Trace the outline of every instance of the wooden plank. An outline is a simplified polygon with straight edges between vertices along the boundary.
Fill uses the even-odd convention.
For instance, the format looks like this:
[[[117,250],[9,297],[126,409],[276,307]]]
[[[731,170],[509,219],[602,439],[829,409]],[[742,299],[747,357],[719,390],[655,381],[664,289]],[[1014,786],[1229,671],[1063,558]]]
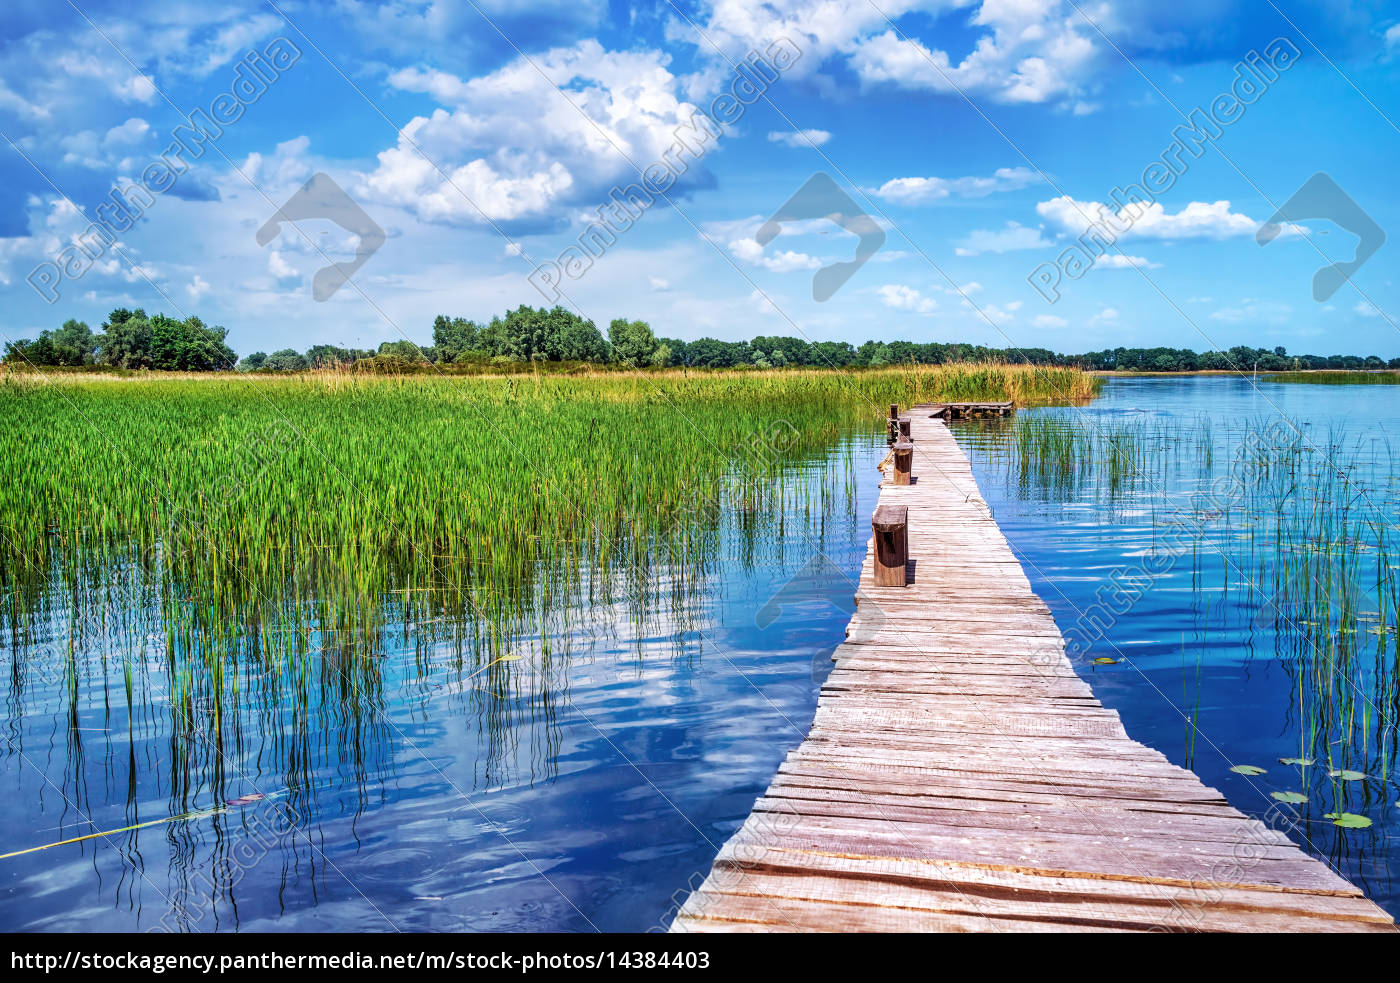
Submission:
[[[672,931],[1394,931],[1394,920],[1324,863],[1305,854],[1286,835],[1242,814],[1193,774],[1128,736],[1117,713],[1101,706],[1070,664],[1062,635],[982,501],[966,458],[940,418],[1009,411],[1009,404],[921,404],[909,412],[915,471],[909,485],[882,485],[873,529],[898,521],[906,532],[910,576],[904,586],[876,586],[873,535],[854,593],[857,606],[821,691],[810,734],[782,763],[771,785],[721,851],[708,877],[677,914]]]

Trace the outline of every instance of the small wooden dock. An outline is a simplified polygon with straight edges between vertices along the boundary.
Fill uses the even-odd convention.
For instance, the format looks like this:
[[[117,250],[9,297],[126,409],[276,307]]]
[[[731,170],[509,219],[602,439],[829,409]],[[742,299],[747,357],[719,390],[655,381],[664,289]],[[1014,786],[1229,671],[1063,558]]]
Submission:
[[[914,471],[909,484],[883,484],[878,502],[886,525],[907,508],[905,587],[876,586],[879,550],[899,549],[878,527],[860,579],[857,608],[820,696],[811,733],[786,758],[773,782],[675,917],[671,931],[1394,931],[1393,919],[1323,862],[1309,857],[1274,826],[1249,818],[1190,773],[1127,735],[1116,712],[1103,707],[1066,659],[1061,631],[1032,587],[978,492],[968,461],[931,404],[909,412]]]
[[[1001,402],[976,402],[934,403],[926,404],[922,407],[930,417],[951,420],[996,416],[1000,417],[1009,416],[1013,411],[1013,404],[1010,400]]]

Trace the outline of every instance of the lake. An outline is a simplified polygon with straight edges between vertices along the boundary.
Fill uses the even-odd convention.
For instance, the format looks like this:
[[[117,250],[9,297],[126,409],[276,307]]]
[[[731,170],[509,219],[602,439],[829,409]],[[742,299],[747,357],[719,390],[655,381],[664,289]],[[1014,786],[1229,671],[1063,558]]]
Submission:
[[[0,924],[9,930],[210,931],[643,931],[661,928],[808,727],[832,649],[842,641],[855,577],[864,556],[884,439],[855,434],[785,475],[789,495],[751,500],[734,495],[693,554],[662,563],[643,596],[627,584],[556,607],[487,662],[475,657],[472,628],[415,614],[383,627],[373,664],[313,676],[268,675],[255,660],[220,659],[240,699],[230,706],[202,706],[169,653],[208,643],[168,611],[169,596],[123,571],[99,570],[77,597],[57,574],[36,618],[7,620],[6,735],[0,816],[3,862]],[[1285,809],[1294,837],[1395,914],[1400,902],[1388,871],[1396,822],[1393,556],[1386,538],[1396,505],[1397,475],[1385,438],[1400,426],[1400,389],[1271,384],[1227,377],[1113,379],[1090,406],[1022,410],[1014,420],[956,424],[986,499],[1101,700],[1121,713],[1129,734],[1193,769],[1251,816]],[[304,645],[334,666],[337,647],[303,624]],[[1326,813],[1364,817],[1367,828],[1340,828]],[[1287,437],[1267,428],[1285,415],[1299,424]],[[106,612],[96,629],[76,622],[95,608]]]

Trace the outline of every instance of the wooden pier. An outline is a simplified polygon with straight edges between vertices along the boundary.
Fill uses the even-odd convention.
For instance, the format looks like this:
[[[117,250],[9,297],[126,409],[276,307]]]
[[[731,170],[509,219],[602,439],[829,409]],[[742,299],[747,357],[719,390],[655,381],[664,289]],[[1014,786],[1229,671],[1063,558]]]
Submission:
[[[967,402],[926,404],[920,408],[926,410],[928,416],[950,420],[997,416],[1009,416],[1013,410],[1013,404],[1010,400],[1000,402]]]
[[[1116,712],[1103,707],[1070,666],[1057,624],[1032,587],[979,494],[968,461],[932,404],[911,410],[912,481],[881,486],[878,515],[887,528],[907,508],[905,586],[877,586],[878,551],[902,548],[878,522],[860,580],[856,610],[820,696],[811,733],[783,762],[775,779],[673,920],[674,931],[1394,931],[1393,919],[1323,862],[1309,857],[1278,829],[1290,814],[1280,806],[1269,825],[1247,817],[1193,775],[1127,735]]]

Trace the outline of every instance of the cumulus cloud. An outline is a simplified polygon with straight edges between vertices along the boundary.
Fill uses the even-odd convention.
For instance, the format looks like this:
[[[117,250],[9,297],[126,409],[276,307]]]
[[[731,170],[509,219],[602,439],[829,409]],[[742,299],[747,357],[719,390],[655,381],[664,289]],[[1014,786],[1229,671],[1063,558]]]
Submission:
[[[795,74],[819,80],[830,67],[840,65],[855,73],[864,89],[881,88],[968,95],[1008,103],[1036,103],[1074,98],[1087,86],[1097,55],[1092,27],[1059,0],[986,0],[960,25],[959,34],[971,31],[967,54],[959,60],[925,40],[910,35],[907,22],[898,32],[891,26],[906,14],[918,11],[939,15],[971,4],[932,0],[887,0],[881,4],[835,3],[824,0],[772,0],[761,5],[742,0],[715,0],[703,28],[707,46],[712,40],[730,57],[742,56],[758,39],[788,37],[804,52],[795,67]],[[669,32],[675,40],[692,39],[696,32],[687,25],[675,22]]]
[[[952,197],[977,198],[1000,192],[1011,191],[1026,187],[1040,180],[1036,172],[1026,167],[998,168],[990,178],[974,176],[950,179],[935,177],[916,177],[898,178],[887,181],[873,192],[880,197],[897,204],[922,205]]]
[[[1151,269],[1160,268],[1161,264],[1150,261],[1143,257],[1119,253],[1111,253],[1107,252],[1100,255],[1095,259],[1094,267],[1104,269]]]
[[[1060,196],[1036,205],[1039,215],[1067,234],[1077,237],[1096,225],[1105,227],[1119,239],[1135,238],[1168,240],[1209,239],[1219,240],[1238,236],[1253,235],[1261,223],[1246,215],[1232,211],[1229,200],[1210,202],[1192,201],[1179,211],[1171,214],[1161,203],[1141,204],[1128,203],[1120,212],[1101,202],[1078,201],[1069,196]]]
[[[827,143],[831,138],[831,132],[819,129],[804,129],[796,131],[773,131],[768,133],[767,137],[769,141],[796,148],[818,147]]]
[[[274,249],[269,252],[267,266],[268,272],[274,277],[280,280],[293,278],[299,276],[298,271],[286,261],[278,250]]]
[[[753,238],[742,238],[729,242],[729,249],[737,257],[753,265],[762,267],[772,272],[784,273],[798,270],[819,268],[823,263],[818,259],[803,253],[792,251],[777,251],[769,253]]]
[[[923,295],[916,289],[904,285],[888,284],[880,286],[877,290],[883,304],[888,307],[900,310],[906,310],[918,313],[930,313],[938,307],[936,301]]]
[[[456,224],[556,218],[560,209],[575,205],[601,205],[610,187],[638,181],[640,169],[659,160],[674,145],[676,128],[689,123],[697,107],[677,96],[678,81],[667,68],[668,56],[656,50],[609,52],[596,41],[587,40],[528,59],[519,58],[491,73],[467,81],[443,72],[411,68],[390,73],[388,83],[401,91],[427,94],[446,106],[404,125],[397,145],[378,154],[378,166],[362,180],[358,192],[367,198],[403,207],[425,220]],[[700,165],[687,159],[687,171],[674,186],[682,190],[702,185],[710,178]]]

